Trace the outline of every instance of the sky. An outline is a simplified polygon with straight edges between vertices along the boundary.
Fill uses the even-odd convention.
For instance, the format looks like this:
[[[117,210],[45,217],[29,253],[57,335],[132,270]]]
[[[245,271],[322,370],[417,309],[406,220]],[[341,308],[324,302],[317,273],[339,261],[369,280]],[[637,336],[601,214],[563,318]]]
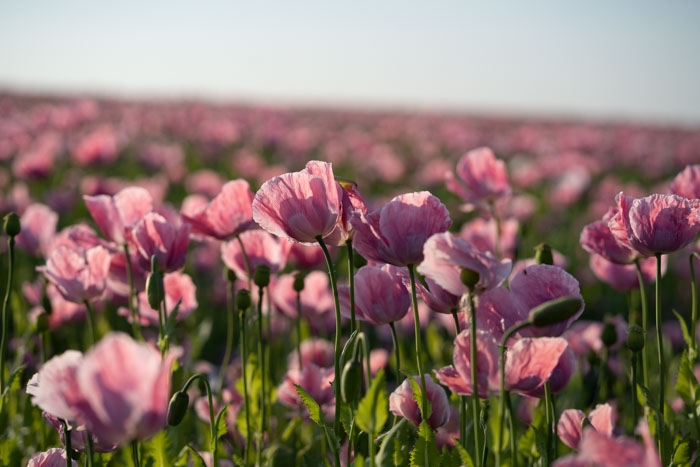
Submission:
[[[201,98],[252,103],[412,109],[680,123],[700,126],[700,1],[597,0],[568,2],[539,0],[487,2],[457,1],[263,1],[257,2],[156,0],[107,2],[80,0],[0,1],[0,90],[101,95],[134,98]]]

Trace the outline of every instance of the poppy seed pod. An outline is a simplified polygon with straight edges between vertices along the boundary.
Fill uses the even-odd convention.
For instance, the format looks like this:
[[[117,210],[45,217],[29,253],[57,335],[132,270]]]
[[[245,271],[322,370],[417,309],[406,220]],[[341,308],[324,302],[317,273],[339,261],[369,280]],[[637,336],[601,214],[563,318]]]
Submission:
[[[262,288],[268,286],[270,282],[270,270],[269,266],[263,265],[258,265],[255,269],[253,280],[255,285]]]
[[[554,263],[552,251],[551,247],[545,243],[541,243],[535,247],[535,260],[537,264],[542,264],[553,265]]]
[[[460,279],[463,284],[469,289],[473,289],[473,288],[479,281],[480,277],[479,273],[473,270],[466,268],[462,268],[460,274]]]
[[[6,234],[11,237],[15,237],[20,233],[21,229],[21,225],[19,216],[16,213],[12,212],[7,214],[4,218],[4,222],[3,227]]]
[[[169,426],[176,426],[180,424],[186,414],[189,404],[189,397],[186,392],[178,391],[173,394],[173,395],[169,403],[167,415],[167,422]]]
[[[233,283],[237,280],[237,276],[235,272],[235,271],[230,268],[227,268],[226,271],[226,278],[228,282]]]
[[[634,352],[639,352],[644,348],[645,344],[645,332],[641,327],[637,325],[629,326],[628,333],[626,343],[627,347]]]
[[[305,286],[305,274],[301,273],[297,273],[299,274],[296,274],[294,279],[293,286],[294,291],[299,292],[303,291]]]
[[[146,289],[148,302],[152,309],[159,310],[160,305],[165,299],[165,292],[164,288],[163,275],[158,271],[156,259],[154,255],[151,259],[151,271],[146,282]]]
[[[601,333],[601,339],[604,345],[609,348],[615,345],[618,339],[618,335],[614,323],[609,321],[605,323]]]
[[[536,327],[544,327],[566,321],[577,313],[581,309],[582,301],[579,297],[568,296],[547,301],[531,309],[529,313],[529,320],[532,325]]]
[[[251,302],[250,292],[246,289],[242,289],[237,292],[236,298],[237,308],[240,310],[247,310],[251,306],[252,300]]]

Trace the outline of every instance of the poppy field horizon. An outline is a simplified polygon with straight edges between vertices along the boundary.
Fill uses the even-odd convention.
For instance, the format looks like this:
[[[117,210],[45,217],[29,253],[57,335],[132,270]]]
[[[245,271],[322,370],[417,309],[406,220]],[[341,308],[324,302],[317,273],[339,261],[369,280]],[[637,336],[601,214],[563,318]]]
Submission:
[[[700,465],[700,365],[697,354],[698,267],[700,258],[700,128],[632,123],[449,114],[294,108],[170,101],[138,101],[0,93],[0,273],[3,298],[0,357],[0,465],[177,466],[330,465],[335,466]]]

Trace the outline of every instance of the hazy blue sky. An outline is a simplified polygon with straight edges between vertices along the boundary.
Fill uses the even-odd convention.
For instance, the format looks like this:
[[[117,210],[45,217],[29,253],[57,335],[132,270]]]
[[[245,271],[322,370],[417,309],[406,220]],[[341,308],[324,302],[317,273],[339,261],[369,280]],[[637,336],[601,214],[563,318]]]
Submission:
[[[314,104],[341,104],[566,115],[700,123],[700,1],[503,1],[499,2],[439,1],[283,1],[249,2],[219,1],[0,1],[0,88],[103,93],[133,96],[199,96],[254,101]]]

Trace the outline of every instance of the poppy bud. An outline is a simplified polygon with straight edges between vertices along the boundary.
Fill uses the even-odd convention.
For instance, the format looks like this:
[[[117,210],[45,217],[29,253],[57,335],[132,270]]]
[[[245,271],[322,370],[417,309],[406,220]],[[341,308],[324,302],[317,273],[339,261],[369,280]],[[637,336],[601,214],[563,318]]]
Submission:
[[[553,265],[554,263],[553,259],[552,250],[548,244],[544,243],[539,243],[535,248],[535,260],[537,264]]]
[[[536,327],[544,327],[566,321],[577,313],[580,309],[582,305],[582,300],[577,297],[569,296],[555,299],[545,302],[531,309],[529,313],[529,320],[532,325]]]
[[[258,265],[255,270],[253,278],[254,284],[259,287],[265,287],[269,285],[270,281],[270,270],[269,266],[265,265]]]
[[[18,215],[12,212],[5,215],[4,219],[4,223],[3,227],[6,234],[11,237],[15,237],[20,233],[21,229],[20,219]]]
[[[177,391],[173,395],[169,403],[167,415],[167,422],[169,426],[176,426],[180,424],[186,414],[189,404],[189,397],[185,392]]]
[[[362,364],[354,359],[352,359],[346,363],[341,374],[341,395],[344,402],[353,406],[356,405],[362,396],[363,390],[363,371]]]
[[[461,282],[469,289],[471,289],[479,282],[480,276],[478,272],[471,270],[467,268],[461,268],[460,278]]]
[[[165,299],[164,283],[162,274],[158,271],[156,257],[152,256],[151,271],[146,282],[146,289],[148,302],[152,309],[158,311],[160,307],[160,303]]]
[[[305,282],[305,276],[303,273],[299,273],[295,275],[295,276],[293,284],[293,287],[296,292],[300,292],[304,290]]]
[[[251,302],[250,292],[246,289],[242,289],[238,291],[236,297],[236,301],[238,310],[247,310],[251,306],[252,300]]]
[[[645,344],[645,335],[644,331],[640,326],[636,325],[631,325],[628,330],[628,334],[626,342],[627,347],[634,352],[640,351],[644,348]]]
[[[237,277],[236,273],[232,269],[228,268],[226,270],[226,278],[228,282],[232,283],[236,281]]]
[[[605,322],[604,326],[601,333],[601,339],[604,345],[609,348],[613,346],[617,341],[618,338],[617,331],[614,324],[608,321],[609,322]]]

